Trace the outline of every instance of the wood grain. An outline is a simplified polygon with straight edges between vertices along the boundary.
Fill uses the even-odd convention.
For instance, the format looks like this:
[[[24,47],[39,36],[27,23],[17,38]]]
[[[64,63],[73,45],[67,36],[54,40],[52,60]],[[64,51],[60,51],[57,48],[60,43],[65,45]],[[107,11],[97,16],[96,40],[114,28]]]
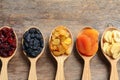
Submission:
[[[27,80],[28,77],[29,67],[30,64],[26,58],[23,54],[22,50],[21,43],[22,36],[26,28],[30,26],[38,26],[41,31],[45,37],[46,42],[46,46],[44,54],[40,58],[37,63],[37,76],[38,80],[53,80],[55,79],[56,67],[56,62],[52,56],[51,55],[48,46],[48,42],[49,36],[53,28],[58,25],[64,25],[68,27],[71,31],[73,35],[74,41],[80,29],[84,27],[85,26],[92,26],[100,31],[100,37],[106,26],[106,24],[111,23],[115,26],[119,28],[120,28],[120,0],[0,0],[0,25],[1,27],[5,25],[7,25],[13,27],[16,32],[18,37],[19,43],[18,49],[16,54],[13,58],[9,63],[8,68],[8,72],[9,80]],[[110,65],[103,55],[102,54],[101,49],[99,49],[96,55],[91,61],[90,66],[91,70],[91,74],[92,80],[109,80],[110,70]],[[66,60],[64,67],[65,67],[64,72],[65,70],[65,79],[68,80],[81,80],[81,77],[83,69],[83,61],[79,56],[74,46],[71,56]],[[118,76],[120,76],[120,60],[117,65],[118,71],[119,72]]]

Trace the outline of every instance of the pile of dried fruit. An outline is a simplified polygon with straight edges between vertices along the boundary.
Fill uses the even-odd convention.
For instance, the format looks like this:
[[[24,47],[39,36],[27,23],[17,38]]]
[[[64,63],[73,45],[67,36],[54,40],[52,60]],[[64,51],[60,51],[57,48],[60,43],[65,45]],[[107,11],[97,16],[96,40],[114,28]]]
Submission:
[[[54,31],[53,30],[50,42],[50,48],[52,52],[55,56],[58,56],[66,54],[69,55],[70,54],[70,50],[72,42],[72,39],[70,33],[67,29],[67,28],[63,26],[60,26],[56,27]]]
[[[16,48],[16,38],[12,28],[4,27],[0,30],[0,56],[3,57],[7,57],[11,56],[14,52]]]
[[[107,31],[104,35],[103,40],[104,38],[103,49],[106,54],[114,59],[118,58],[120,55],[120,32],[117,30],[113,30],[111,31]]]
[[[86,28],[82,30],[78,36],[76,42],[76,46],[79,52],[84,55],[87,56],[91,56],[95,54],[97,52],[98,48],[98,38],[99,34],[97,30],[90,28]]]
[[[38,29],[34,28],[30,28],[28,31],[27,30],[23,36],[23,48],[27,55],[27,56],[32,57],[37,57],[40,53],[42,51],[44,43],[42,34],[41,33]]]

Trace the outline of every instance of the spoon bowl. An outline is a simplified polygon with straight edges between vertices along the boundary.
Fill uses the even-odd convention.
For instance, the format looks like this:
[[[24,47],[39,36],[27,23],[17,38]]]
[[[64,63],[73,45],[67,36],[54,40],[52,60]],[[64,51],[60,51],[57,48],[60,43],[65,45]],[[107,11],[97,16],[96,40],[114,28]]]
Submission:
[[[18,39],[17,41],[17,36],[15,32],[14,31],[13,29],[14,36],[15,34],[16,42],[16,48],[11,56],[7,57],[2,57],[0,56],[1,61],[2,63],[1,76],[1,80],[8,80],[7,68],[8,62],[12,59],[15,54],[17,50],[18,42],[17,43]],[[0,28],[0,30],[5,27],[8,28],[12,28],[8,26],[4,26]]]
[[[36,68],[36,64],[37,60],[41,57],[44,52],[45,46],[45,41],[42,31],[41,33],[43,40],[43,46],[42,50],[37,56],[32,58],[32,57],[27,56],[27,53],[23,50],[24,55],[27,57],[30,62],[30,64],[31,64],[29,73],[28,80],[37,80]],[[38,29],[36,26],[31,26],[31,28],[35,28]],[[23,44],[24,39],[22,37],[22,46]],[[28,31],[27,29],[25,32]]]
[[[116,30],[120,31],[120,30],[110,25],[108,25],[108,26],[103,33],[102,37],[101,38],[101,47],[103,54],[107,59],[110,63],[111,67],[111,69],[110,80],[119,80],[118,77],[117,66],[116,66],[118,61],[120,58],[119,56],[117,59],[113,59],[104,52],[103,47],[103,42],[104,44],[103,39],[103,38],[106,32],[109,31]]]
[[[82,80],[91,80],[90,66],[90,60],[96,55],[94,54],[91,56],[86,56],[80,53],[77,46],[77,42],[76,44],[76,47],[77,51],[82,58],[83,58],[84,62],[84,68],[82,78]],[[83,30],[88,29],[94,29],[91,27],[86,27],[81,30],[80,31],[77,37],[81,34]]]
[[[57,62],[57,70],[55,80],[65,80],[64,73],[64,68],[63,70],[65,60],[70,56],[70,54],[68,55],[64,54],[59,56],[55,56],[51,50],[51,48],[50,50],[52,55],[55,59]],[[54,29],[53,30],[51,33],[49,40],[49,48],[50,48],[51,40],[53,31],[57,28],[57,27]],[[73,41],[72,41],[71,45],[69,47],[70,53],[71,53],[73,46]],[[73,40],[72,35],[70,31],[65,27],[68,32],[69,32],[71,40]]]

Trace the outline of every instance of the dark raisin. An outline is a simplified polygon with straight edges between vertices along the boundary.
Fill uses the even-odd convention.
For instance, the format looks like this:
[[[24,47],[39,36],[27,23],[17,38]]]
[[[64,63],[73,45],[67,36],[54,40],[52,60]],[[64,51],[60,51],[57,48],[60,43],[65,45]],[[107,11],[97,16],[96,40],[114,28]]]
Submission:
[[[33,38],[35,38],[35,34],[33,32],[30,37]]]
[[[29,29],[30,34],[31,33],[34,33],[36,30],[36,28],[33,28]]]
[[[29,42],[31,37],[30,38],[30,34],[28,34],[25,38],[26,41]]]
[[[26,38],[29,33],[27,30],[23,36],[23,38]]]
[[[24,37],[23,44],[23,48],[25,51],[27,55],[27,56],[31,57],[35,57],[38,56],[38,53],[39,55],[42,50],[42,47],[39,46],[44,46],[43,45],[43,41],[41,43],[41,40],[43,40],[43,38],[41,33],[38,29],[34,28],[32,28],[27,31],[27,33],[28,31],[27,36],[22,36]],[[28,34],[29,36],[29,40],[27,40],[28,38]],[[23,35],[26,35],[26,31],[25,34]],[[42,43],[42,45],[40,44]],[[26,37],[27,37],[27,38],[26,39]],[[29,42],[28,43],[28,41],[29,41]]]

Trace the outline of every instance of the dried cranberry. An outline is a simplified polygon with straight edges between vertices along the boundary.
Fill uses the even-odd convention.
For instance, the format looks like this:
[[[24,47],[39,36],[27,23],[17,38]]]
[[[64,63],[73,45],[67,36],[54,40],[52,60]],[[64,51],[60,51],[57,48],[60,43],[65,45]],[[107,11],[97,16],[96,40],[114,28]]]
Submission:
[[[12,28],[4,27],[0,30],[0,56],[3,57],[8,57],[12,55],[16,48],[16,38]]]

